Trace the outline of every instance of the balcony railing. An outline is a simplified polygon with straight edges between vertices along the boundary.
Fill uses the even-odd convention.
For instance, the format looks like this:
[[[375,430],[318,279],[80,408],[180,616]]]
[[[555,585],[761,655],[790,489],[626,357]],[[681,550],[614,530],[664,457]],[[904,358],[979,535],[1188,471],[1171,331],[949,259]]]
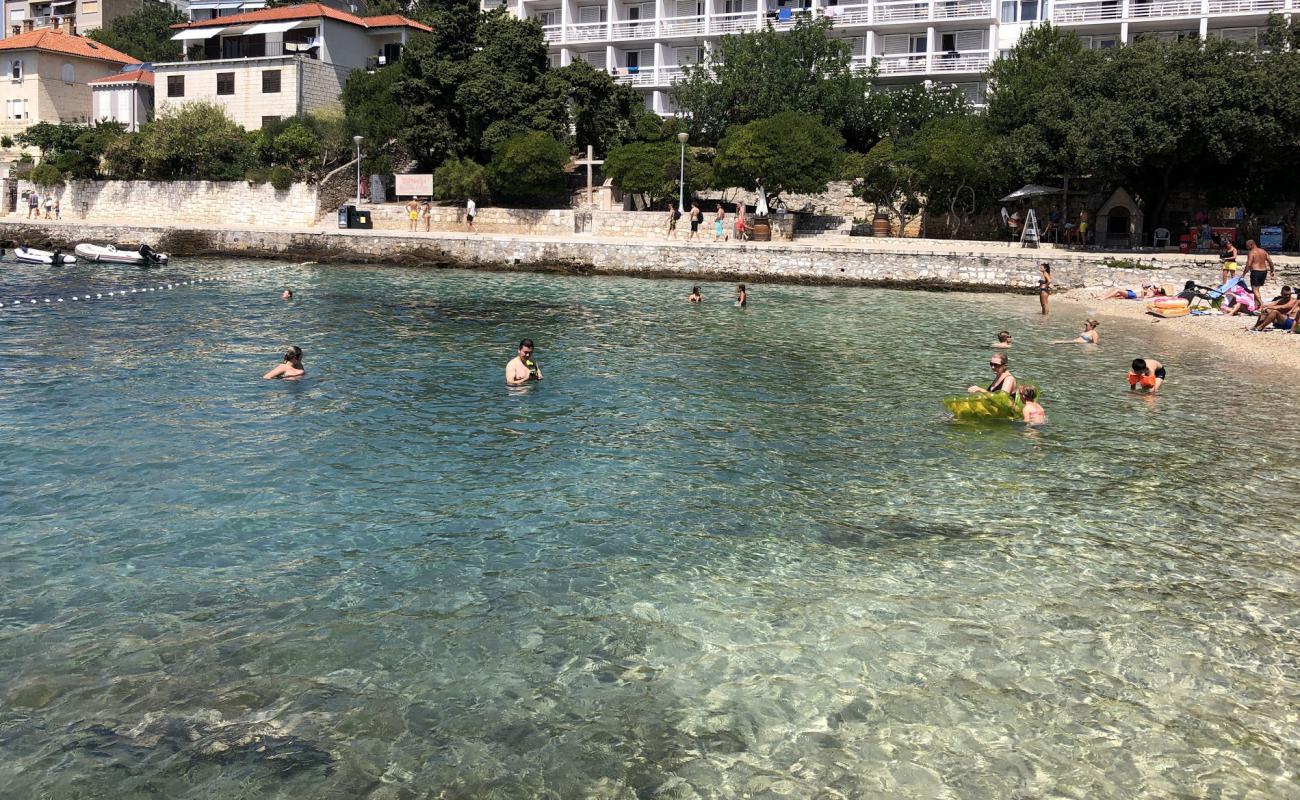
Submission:
[[[602,40],[606,39],[609,29],[608,23],[603,22],[596,22],[592,23],[583,23],[568,25],[566,42],[584,42]]]
[[[934,5],[934,19],[954,19],[985,18],[994,16],[992,3],[982,0],[941,0]]]
[[[622,68],[617,68],[620,72],[613,77],[616,82],[634,86],[653,86],[657,84],[657,81],[654,67],[642,67],[633,73],[628,73]]]
[[[1208,9],[1209,14],[1250,13],[1265,13],[1282,10],[1285,6],[1284,0],[1209,0]]]
[[[927,59],[925,54],[904,54],[902,55],[888,55],[879,57],[877,63],[879,74],[884,75],[890,75],[916,73],[925,73]]]
[[[1052,22],[1057,23],[1076,23],[1097,21],[1118,20],[1122,18],[1122,7],[1119,0],[1089,0],[1079,3],[1059,3],[1054,6],[1052,13]]]
[[[273,42],[250,43],[237,50],[222,48],[216,51],[208,51],[201,45],[191,45],[186,52],[186,61],[210,61],[293,56],[302,56],[318,60],[320,50],[319,46],[310,46],[306,43],[271,41]]]
[[[748,31],[757,30],[759,26],[755,12],[739,12],[727,14],[714,15],[711,19],[710,32],[716,34],[730,34]]]
[[[928,18],[930,6],[928,2],[913,2],[909,0],[904,2],[883,2],[875,5],[872,18],[873,24],[924,20]]]
[[[836,6],[828,7],[823,11],[824,15],[830,18],[836,26],[869,24],[871,20],[870,7],[867,3],[858,5]]]
[[[951,53],[936,54],[931,63],[931,73],[952,73],[981,72],[986,70],[989,66],[989,57],[987,53],[978,54],[957,52]]]
[[[1200,16],[1202,4],[1199,0],[1158,0],[1154,2],[1143,0],[1135,0],[1130,6],[1129,14],[1131,18],[1156,18]]]
[[[655,38],[656,34],[656,24],[654,19],[646,20],[618,21],[613,23],[612,30],[613,39],[632,39]]]
[[[562,41],[563,35],[563,26],[560,24],[554,24],[550,25],[543,25],[542,28],[545,40],[549,43],[558,43]]]
[[[705,30],[705,16],[683,16],[681,17],[666,17],[661,20],[660,30],[662,36],[689,36],[703,34]]]

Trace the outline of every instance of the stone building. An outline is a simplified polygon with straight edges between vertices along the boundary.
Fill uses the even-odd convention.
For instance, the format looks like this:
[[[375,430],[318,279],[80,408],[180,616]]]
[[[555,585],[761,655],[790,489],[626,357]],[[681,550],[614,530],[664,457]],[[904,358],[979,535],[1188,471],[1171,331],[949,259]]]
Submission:
[[[226,16],[179,25],[174,38],[186,46],[184,61],[155,64],[156,111],[199,99],[221,105],[235,122],[253,131],[270,122],[338,104],[343,84],[352,70],[395,62],[410,35],[432,29],[398,14],[364,18],[318,3],[308,3]]]
[[[143,0],[3,0],[5,24],[0,36],[15,36],[33,28],[56,27],[75,28],[84,31],[88,31],[106,27],[115,19],[135,12],[143,7]]]
[[[89,81],[92,91],[92,120],[97,121],[109,121],[122,123],[129,132],[137,131],[152,118],[154,102],[154,74],[150,65],[131,65],[118,73]]]

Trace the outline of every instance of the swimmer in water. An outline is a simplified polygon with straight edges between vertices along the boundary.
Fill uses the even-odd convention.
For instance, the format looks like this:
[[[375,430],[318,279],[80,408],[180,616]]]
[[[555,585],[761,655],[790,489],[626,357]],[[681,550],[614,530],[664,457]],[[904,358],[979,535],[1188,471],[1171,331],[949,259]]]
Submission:
[[[693,287],[688,299],[689,303],[702,303],[702,295],[699,286],[697,285]]]
[[[1096,319],[1088,319],[1085,323],[1084,330],[1076,338],[1069,340],[1057,340],[1050,343],[1055,344],[1074,343],[1093,344],[1099,344],[1099,334],[1097,330],[1099,323]]]
[[[1030,425],[1045,424],[1047,420],[1044,409],[1036,400],[1038,394],[1037,389],[1031,386],[1027,386],[1019,388],[1019,396],[1023,403],[1022,421]]]
[[[1167,375],[1165,368],[1160,362],[1149,358],[1138,358],[1133,360],[1130,371],[1127,376],[1128,383],[1131,391],[1140,391],[1152,394],[1156,394],[1166,379]]]
[[[735,305],[743,309],[747,306],[747,292],[744,284],[738,284],[737,291],[737,297]]]
[[[533,359],[534,344],[531,339],[524,339],[519,343],[518,355],[507,364],[505,372],[506,384],[511,385],[520,385],[533,381],[541,381],[543,377],[539,367]]]
[[[290,289],[285,289],[282,294],[281,297],[282,300],[292,300],[294,297],[294,292]]]
[[[297,379],[305,375],[305,369],[302,363],[303,352],[299,346],[291,346],[285,352],[282,363],[264,375],[264,379]]]
[[[1017,396],[1017,385],[1016,380],[1009,370],[1009,360],[1004,352],[990,356],[989,366],[994,371],[995,379],[987,388],[982,388],[976,385],[969,386],[967,392],[972,394],[985,392],[990,393],[1003,392],[1013,397]]]
[[[1012,337],[1009,331],[1002,331],[997,334],[997,341],[990,346],[994,348],[1004,349],[1012,347],[1011,346]]]

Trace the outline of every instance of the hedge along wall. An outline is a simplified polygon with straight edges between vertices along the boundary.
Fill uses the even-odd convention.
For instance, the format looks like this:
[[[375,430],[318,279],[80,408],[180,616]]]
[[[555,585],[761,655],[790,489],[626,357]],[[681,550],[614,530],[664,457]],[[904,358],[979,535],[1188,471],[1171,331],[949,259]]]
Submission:
[[[19,198],[15,215],[25,218],[29,209],[21,194],[35,189],[42,203],[47,194],[59,200],[62,220],[112,221],[125,224],[236,225],[255,227],[311,227],[315,225],[317,210],[317,191],[315,185],[295,184],[285,191],[277,191],[269,183],[253,186],[244,181],[226,182],[196,181],[103,181],[75,180],[48,191],[37,190],[30,181],[19,181]]]

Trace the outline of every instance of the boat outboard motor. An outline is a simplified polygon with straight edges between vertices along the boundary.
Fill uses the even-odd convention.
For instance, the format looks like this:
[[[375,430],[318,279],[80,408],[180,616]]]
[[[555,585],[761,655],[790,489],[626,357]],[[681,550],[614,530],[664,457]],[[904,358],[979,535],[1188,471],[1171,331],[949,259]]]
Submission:
[[[61,266],[63,263],[63,255],[57,247],[53,251],[51,257],[51,265],[56,266]]]
[[[142,243],[137,252],[143,257],[146,264],[157,264],[163,261],[156,252],[146,243]]]

